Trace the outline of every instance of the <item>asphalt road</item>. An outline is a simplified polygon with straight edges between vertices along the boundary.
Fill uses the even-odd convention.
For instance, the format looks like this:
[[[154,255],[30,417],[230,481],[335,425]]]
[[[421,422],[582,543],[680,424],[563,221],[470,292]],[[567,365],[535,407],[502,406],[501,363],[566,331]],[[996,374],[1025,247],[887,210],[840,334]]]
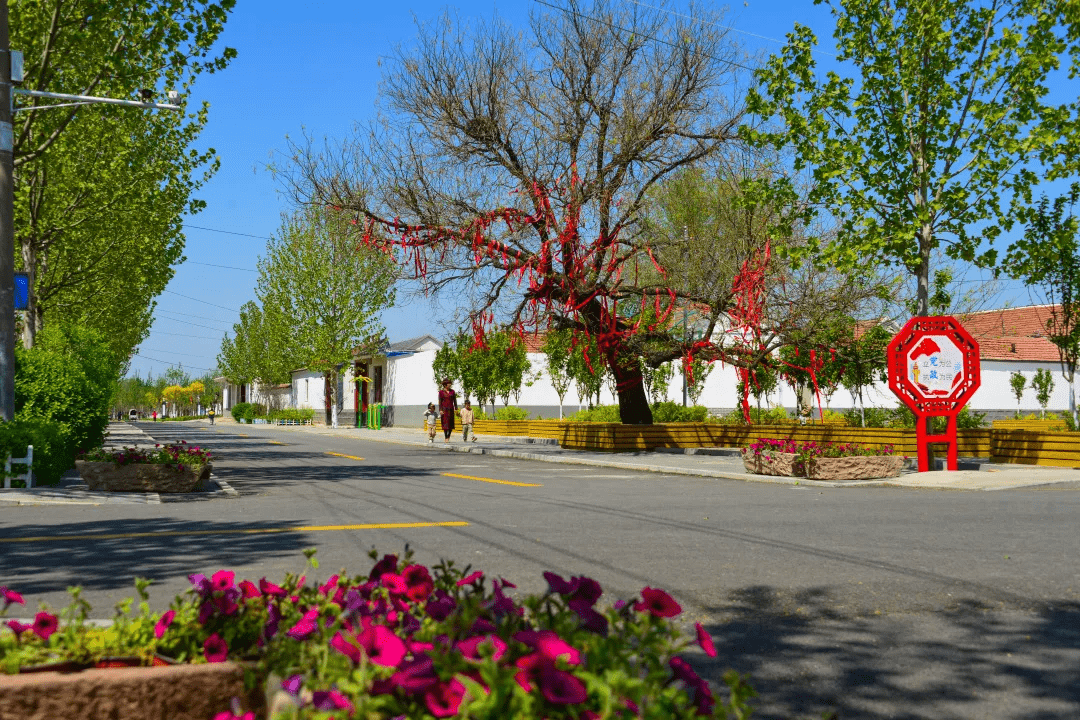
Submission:
[[[589,575],[603,584],[606,602],[631,597],[646,585],[667,589],[684,605],[684,622],[704,621],[716,639],[720,658],[694,660],[717,680],[728,666],[749,674],[759,691],[758,718],[817,717],[831,707],[843,718],[1080,718],[1080,493],[1076,486],[980,493],[881,488],[834,489],[771,485],[504,459],[262,427],[143,424],[160,441],[184,440],[210,448],[218,458],[214,472],[241,493],[239,498],[155,505],[7,507],[0,509],[0,581],[23,592],[31,609],[40,601],[65,605],[65,587],[79,583],[100,617],[108,617],[115,602],[130,595],[134,576],[155,578],[153,602],[160,607],[188,587],[187,574],[233,568],[240,577],[277,577],[303,567],[302,549],[316,546],[325,576],[340,568],[365,573],[369,548],[398,552],[407,542],[425,564],[445,557],[509,579],[524,593],[544,591],[543,570]],[[379,529],[349,526],[447,522],[467,525]]]

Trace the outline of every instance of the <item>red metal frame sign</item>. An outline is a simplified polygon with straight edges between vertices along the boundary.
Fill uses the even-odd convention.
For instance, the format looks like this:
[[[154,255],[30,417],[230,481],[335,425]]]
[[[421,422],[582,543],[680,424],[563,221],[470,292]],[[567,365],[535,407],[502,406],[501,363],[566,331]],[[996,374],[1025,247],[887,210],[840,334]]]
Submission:
[[[890,388],[919,419],[916,424],[919,472],[929,471],[928,444],[933,443],[948,443],[947,466],[949,470],[957,470],[957,453],[956,416],[980,386],[980,368],[979,345],[953,316],[913,317],[887,346],[888,383]],[[944,434],[927,433],[925,418],[946,416],[946,430]]]

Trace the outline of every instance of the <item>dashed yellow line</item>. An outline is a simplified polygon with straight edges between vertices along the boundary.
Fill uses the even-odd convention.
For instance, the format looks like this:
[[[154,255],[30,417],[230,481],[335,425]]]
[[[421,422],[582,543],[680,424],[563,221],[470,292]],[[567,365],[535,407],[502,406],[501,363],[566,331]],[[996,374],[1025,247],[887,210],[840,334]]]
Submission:
[[[234,529],[172,531],[54,536],[41,536],[17,538],[0,538],[1,543],[56,542],[168,537],[222,535],[250,535],[301,532],[324,532],[385,529],[404,529],[438,527],[464,527],[470,524],[464,521],[392,523],[312,526],[277,527]]]
[[[452,473],[442,473],[442,475],[449,477],[465,479],[476,481],[523,487],[542,487],[542,484],[526,483],[479,477]]]
[[[326,454],[333,456],[345,458],[358,461],[364,461],[364,458],[356,456],[339,453],[335,452],[327,451]]]
[[[278,441],[271,440],[267,442],[269,443],[267,444],[278,445],[285,445],[285,443]]]

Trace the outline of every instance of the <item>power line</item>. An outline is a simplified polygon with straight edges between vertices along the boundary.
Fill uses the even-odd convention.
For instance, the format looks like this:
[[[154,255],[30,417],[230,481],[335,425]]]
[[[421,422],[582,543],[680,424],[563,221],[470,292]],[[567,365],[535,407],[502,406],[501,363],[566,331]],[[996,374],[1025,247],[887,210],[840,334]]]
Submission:
[[[207,318],[203,316],[198,316],[188,313],[182,313],[175,311],[158,308],[154,311],[185,317],[190,317],[198,319],[227,324],[232,324],[228,321],[220,321],[215,318]]]
[[[535,2],[563,12],[575,15],[579,17],[603,24],[609,27],[631,35],[639,35],[644,38],[678,49],[683,46],[675,43],[621,27],[602,19],[598,18],[550,3],[545,0],[532,0]],[[722,60],[706,53],[702,53],[707,57],[719,62],[743,69],[749,72],[754,72],[754,69],[730,60]]]
[[[219,305],[203,300],[171,291],[167,289],[163,291],[180,297],[209,305],[234,312],[240,312],[240,310]]]
[[[166,335],[205,340],[216,341],[220,339],[211,337],[199,336],[193,336],[185,334],[167,332],[163,331],[151,330],[151,335]]]
[[[185,260],[183,264],[189,264],[200,265],[218,268],[226,269],[249,272],[258,272],[257,270],[220,265],[187,260]]]
[[[185,223],[183,227],[188,228],[197,229],[207,231],[220,233],[265,240],[271,240],[272,238],[264,236],[260,236],[252,234],[210,228],[199,226],[189,225]]]
[[[171,366],[177,363],[175,363],[145,356],[139,353],[133,353],[134,356]],[[208,372],[215,372],[217,368],[209,368],[197,366],[187,366],[193,369],[204,370]]]
[[[175,318],[163,317],[162,320],[169,320],[175,322],[182,323],[188,326],[214,330],[219,331],[228,332],[227,330],[223,329],[206,326],[191,322],[187,320]]]
[[[184,353],[179,353],[171,350],[157,349],[148,349],[148,351],[155,352],[161,352],[167,354],[181,355],[187,357],[206,358],[205,354],[201,355],[197,355]]]
[[[635,0],[627,0],[634,4],[681,17],[696,22],[707,24],[759,39],[780,44],[785,44],[782,40],[745,31],[733,26],[727,26],[705,20],[681,13],[665,8],[655,6]],[[835,58],[837,55],[821,50],[813,50],[813,52],[830,56]]]

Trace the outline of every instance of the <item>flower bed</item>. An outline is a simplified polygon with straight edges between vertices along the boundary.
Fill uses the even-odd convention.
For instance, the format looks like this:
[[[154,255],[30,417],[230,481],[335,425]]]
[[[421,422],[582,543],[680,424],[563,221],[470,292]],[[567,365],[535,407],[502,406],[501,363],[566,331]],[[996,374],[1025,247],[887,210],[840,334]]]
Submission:
[[[721,701],[678,653],[688,646],[670,620],[682,613],[679,604],[664,591],[646,586],[637,597],[600,607],[601,585],[587,577],[564,578],[547,572],[548,592],[516,601],[505,592],[515,585],[445,561],[430,569],[412,562],[408,550],[403,557],[384,555],[366,576],[334,575],[319,586],[291,573],[279,586],[266,580],[236,582],[233,572],[191,576],[192,591],[175,599],[165,614],[151,614],[146,603],[146,581],[136,582],[142,601],[136,614],[123,605],[110,629],[84,627],[89,608],[76,596],[62,630],[57,617],[43,610],[31,627],[10,621],[11,632],[0,636],[0,667],[9,674],[27,665],[111,655],[134,655],[148,659],[158,652],[188,663],[246,661],[250,678],[283,689],[274,706],[291,718],[357,717],[630,718],[746,717],[753,692],[734,671],[723,676],[729,690]],[[254,718],[251,709],[224,700],[215,720]],[[708,655],[717,655],[710,637],[700,624],[696,626],[697,643]],[[5,589],[5,604],[23,599]],[[311,569],[319,567],[309,551]]]
[[[818,443],[813,441],[801,443],[788,439],[762,438],[742,450],[743,465],[749,472],[767,475],[802,477],[818,480],[847,481],[899,476],[905,457],[895,454],[893,445],[863,445],[856,443]]]
[[[91,490],[118,492],[149,492],[182,493],[204,488],[212,470],[211,454],[183,441],[176,445],[155,445],[155,451],[146,451],[130,448],[110,452],[99,448],[81,455],[75,465],[82,478]]]

